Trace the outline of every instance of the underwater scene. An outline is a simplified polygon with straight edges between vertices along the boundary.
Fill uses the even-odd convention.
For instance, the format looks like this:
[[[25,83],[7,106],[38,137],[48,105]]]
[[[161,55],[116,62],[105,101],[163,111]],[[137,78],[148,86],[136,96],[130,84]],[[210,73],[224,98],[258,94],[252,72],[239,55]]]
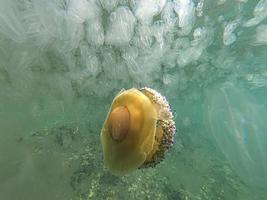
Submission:
[[[262,200],[267,199],[267,0],[0,0],[0,200]]]

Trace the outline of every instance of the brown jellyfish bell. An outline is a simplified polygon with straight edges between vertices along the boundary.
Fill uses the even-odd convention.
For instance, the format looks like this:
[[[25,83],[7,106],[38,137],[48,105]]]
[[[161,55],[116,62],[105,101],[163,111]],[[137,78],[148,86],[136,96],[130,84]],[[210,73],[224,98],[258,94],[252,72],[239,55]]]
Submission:
[[[153,167],[165,158],[164,157],[167,150],[172,146],[175,132],[175,125],[170,107],[165,97],[154,90],[146,87],[138,90],[134,88],[122,91],[115,97],[105,121],[101,133],[101,140],[104,157],[104,164],[110,172],[116,175],[123,175],[136,169],[149,167]]]

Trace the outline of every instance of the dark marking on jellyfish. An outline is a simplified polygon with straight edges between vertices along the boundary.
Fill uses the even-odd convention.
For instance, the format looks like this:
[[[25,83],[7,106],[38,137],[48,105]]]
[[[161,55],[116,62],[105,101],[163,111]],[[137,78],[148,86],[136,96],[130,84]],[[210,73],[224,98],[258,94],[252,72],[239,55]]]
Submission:
[[[158,164],[163,161],[166,155],[168,150],[172,147],[174,140],[175,130],[176,132],[174,121],[172,120],[158,120],[157,123],[157,128],[159,128],[161,127],[164,133],[160,141],[160,143],[158,149],[154,154],[152,157],[152,159],[148,161],[145,161],[142,166],[139,167],[139,169],[144,168],[154,167]]]

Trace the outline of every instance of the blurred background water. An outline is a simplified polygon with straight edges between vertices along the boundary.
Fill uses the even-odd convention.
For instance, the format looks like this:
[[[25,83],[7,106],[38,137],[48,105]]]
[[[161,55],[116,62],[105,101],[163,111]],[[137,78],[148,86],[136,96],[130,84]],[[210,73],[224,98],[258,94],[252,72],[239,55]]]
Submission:
[[[261,200],[267,197],[267,37],[267,0],[80,0],[0,0],[0,199],[6,200],[127,199],[137,199],[248,200]],[[113,97],[123,88],[140,87],[147,86],[157,90],[168,98],[174,112],[177,129],[174,146],[163,163],[152,169],[139,170],[123,177],[116,177],[108,173],[103,166],[102,153],[99,136],[101,127]]]

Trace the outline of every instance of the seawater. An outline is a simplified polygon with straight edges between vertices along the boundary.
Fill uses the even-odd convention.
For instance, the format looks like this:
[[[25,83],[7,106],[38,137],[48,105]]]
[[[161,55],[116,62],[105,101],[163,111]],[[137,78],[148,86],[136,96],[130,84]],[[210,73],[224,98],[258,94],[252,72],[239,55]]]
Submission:
[[[72,200],[105,199],[214,200],[261,200],[267,197],[267,44],[267,0],[261,0],[105,0],[24,0],[16,1],[0,0],[0,199],[7,200]],[[103,157],[100,142],[100,131],[113,97],[123,88],[140,87],[149,86],[157,90],[168,99],[174,113],[177,130],[173,147],[166,156],[165,160],[154,168],[139,170],[121,177],[111,175],[103,165]]]

